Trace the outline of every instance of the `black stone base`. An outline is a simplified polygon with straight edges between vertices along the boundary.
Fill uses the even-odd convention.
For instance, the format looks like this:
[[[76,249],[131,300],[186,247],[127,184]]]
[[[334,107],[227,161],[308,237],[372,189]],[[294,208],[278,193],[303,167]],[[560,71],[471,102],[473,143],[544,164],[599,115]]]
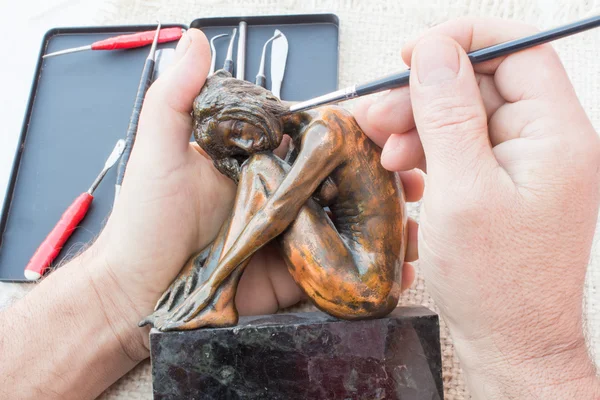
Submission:
[[[319,312],[286,314],[241,318],[237,327],[162,333],[153,329],[150,336],[154,399],[417,399],[443,399],[438,315],[423,307],[399,307],[386,318],[360,321],[343,321]]]

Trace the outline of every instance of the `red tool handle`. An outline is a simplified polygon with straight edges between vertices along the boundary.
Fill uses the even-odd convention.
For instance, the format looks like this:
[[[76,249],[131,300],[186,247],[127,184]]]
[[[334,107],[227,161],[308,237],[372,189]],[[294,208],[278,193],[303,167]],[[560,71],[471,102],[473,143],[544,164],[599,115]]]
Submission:
[[[38,248],[30,260],[25,270],[25,274],[28,279],[36,279],[42,276],[43,274],[57,256],[65,243],[79,223],[85,216],[93,199],[91,194],[84,192],[75,199],[75,200],[63,214],[57,224]]]
[[[91,46],[92,50],[113,50],[134,48],[152,44],[156,31],[154,30],[131,34],[118,36],[95,42]],[[182,28],[178,27],[170,28],[161,29],[159,33],[158,42],[159,43],[171,42],[180,39],[183,33]]]

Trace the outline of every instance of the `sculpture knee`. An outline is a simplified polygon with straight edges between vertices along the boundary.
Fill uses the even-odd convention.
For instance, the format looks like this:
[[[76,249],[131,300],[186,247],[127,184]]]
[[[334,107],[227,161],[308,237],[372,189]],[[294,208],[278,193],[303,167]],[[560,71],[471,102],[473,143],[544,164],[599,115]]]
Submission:
[[[360,315],[357,316],[360,318],[372,318],[385,316],[395,309],[398,303],[399,297],[399,292],[397,296],[389,291],[376,291],[375,293],[362,299],[358,299],[357,304],[359,306],[358,310]]]
[[[394,285],[390,291],[383,288],[379,289],[360,287],[363,285],[359,285],[350,289],[344,288],[337,291],[329,287],[329,295],[326,304],[320,304],[321,307],[331,314],[343,319],[358,320],[362,319],[382,317],[387,315],[395,309],[399,300],[400,291],[398,285]],[[348,296],[348,291],[353,292],[349,299]],[[321,302],[317,300],[317,303]]]

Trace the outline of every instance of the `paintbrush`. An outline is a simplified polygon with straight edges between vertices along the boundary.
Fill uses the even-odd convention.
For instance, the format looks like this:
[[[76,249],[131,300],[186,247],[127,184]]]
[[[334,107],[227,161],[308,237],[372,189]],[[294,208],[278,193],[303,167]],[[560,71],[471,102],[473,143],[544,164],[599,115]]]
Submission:
[[[468,53],[469,58],[473,64],[479,63],[510,54],[535,46],[598,27],[600,23],[600,15],[598,15],[529,36],[491,46]],[[290,113],[303,111],[324,105],[338,102],[375,93],[408,85],[410,74],[410,69],[368,82],[352,86],[305,101],[294,104],[289,109]]]

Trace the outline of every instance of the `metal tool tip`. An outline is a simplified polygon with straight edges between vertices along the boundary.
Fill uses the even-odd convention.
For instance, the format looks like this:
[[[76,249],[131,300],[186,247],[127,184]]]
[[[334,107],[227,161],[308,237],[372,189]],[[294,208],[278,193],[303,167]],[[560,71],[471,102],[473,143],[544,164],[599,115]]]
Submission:
[[[225,33],[224,34],[220,34],[215,36],[210,39],[211,44],[214,45],[214,41],[219,38],[229,36],[229,34]]]
[[[113,150],[107,160],[105,165],[110,166],[114,165],[122,154],[125,148],[126,143],[124,139],[119,139],[116,144]]]
[[[157,28],[154,37],[149,54],[147,58],[148,59],[150,60],[154,60],[160,31],[161,27],[161,23],[157,19]]]

